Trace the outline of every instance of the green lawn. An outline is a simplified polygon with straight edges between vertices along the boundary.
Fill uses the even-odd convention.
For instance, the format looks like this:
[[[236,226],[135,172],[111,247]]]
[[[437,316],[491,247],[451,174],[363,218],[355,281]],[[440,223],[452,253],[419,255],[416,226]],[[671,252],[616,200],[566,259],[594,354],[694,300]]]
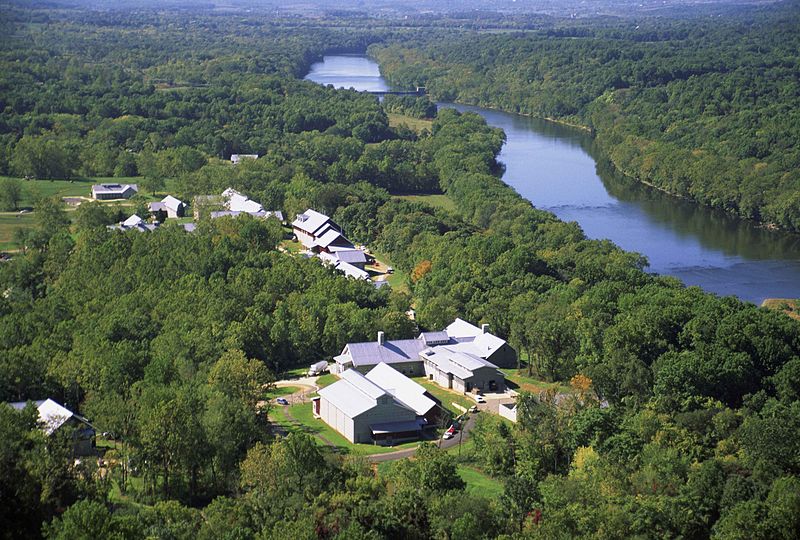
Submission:
[[[283,386],[281,387],[276,387],[274,388],[266,394],[266,399],[272,399],[288,395],[293,394],[301,390],[301,388],[296,386]]]
[[[10,212],[0,212],[0,251],[15,249],[18,247],[13,242],[14,231],[18,228],[30,228],[34,226],[35,220],[32,213],[22,214]]]
[[[415,447],[420,443],[416,442],[405,443],[391,447],[385,447],[367,444],[352,444],[340,434],[321,420],[313,417],[310,402],[287,406],[289,413],[301,424],[298,426],[286,421],[282,410],[275,408],[271,414],[275,421],[284,426],[289,432],[300,431],[316,436],[322,436],[336,446],[338,451],[358,455],[369,455],[387,453],[402,449]],[[326,443],[321,439],[317,439],[322,444]]]
[[[494,479],[487,475],[471,467],[463,465],[458,465],[458,472],[466,484],[466,490],[474,495],[490,498],[498,498],[503,493],[504,489],[503,484],[498,480]]]
[[[323,388],[335,382],[339,379],[335,374],[329,373],[325,373],[318,378],[316,383],[319,388]]]
[[[433,207],[440,208],[448,211],[455,212],[456,208],[454,201],[446,195],[442,194],[430,194],[426,195],[395,195],[394,198],[423,203]]]
[[[460,411],[453,406],[453,402],[457,403],[467,409],[475,405],[475,401],[460,393],[442,387],[435,383],[430,381],[425,377],[414,377],[414,381],[424,386],[426,390],[435,396],[438,400],[442,402],[442,406],[456,416],[460,415],[464,411]]]
[[[408,274],[400,270],[394,266],[390,259],[386,254],[374,251],[370,253],[385,267],[393,267],[393,273],[387,275],[387,280],[392,289],[404,292],[409,292],[408,281]],[[377,270],[377,267],[367,266],[366,270],[381,271],[383,270]]]
[[[510,387],[516,390],[523,390],[535,393],[551,390],[555,390],[562,393],[567,393],[571,391],[570,386],[557,382],[550,382],[534,377],[528,376],[525,368],[520,370],[514,369],[500,369],[505,374],[506,380],[511,382]]]

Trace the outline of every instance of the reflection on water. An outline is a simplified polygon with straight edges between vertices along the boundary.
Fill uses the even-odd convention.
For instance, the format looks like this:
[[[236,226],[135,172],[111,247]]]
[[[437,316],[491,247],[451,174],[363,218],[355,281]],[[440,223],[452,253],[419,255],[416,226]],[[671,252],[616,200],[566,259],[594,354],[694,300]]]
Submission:
[[[443,103],[439,105],[480,113],[490,125],[503,128],[508,138],[499,157],[505,168],[503,180],[537,207],[551,211],[565,221],[577,221],[590,238],[608,238],[625,249],[642,253],[649,259],[651,271],[675,276],[687,283],[721,295],[734,295],[757,303],[768,297],[800,298],[800,236],[770,231],[722,213],[664,194],[616,173],[600,154],[591,136],[581,131],[549,122],[476,107]],[[314,65],[307,78],[315,82],[360,90],[384,90],[389,88],[380,76],[377,64],[362,56],[327,56],[323,62]]]

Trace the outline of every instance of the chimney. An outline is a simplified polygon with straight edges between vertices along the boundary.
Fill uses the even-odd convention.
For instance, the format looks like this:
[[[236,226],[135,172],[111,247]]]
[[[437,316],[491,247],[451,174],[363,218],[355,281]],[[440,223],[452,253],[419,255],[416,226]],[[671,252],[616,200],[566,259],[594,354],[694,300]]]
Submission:
[[[377,342],[378,340],[378,345],[384,345],[385,341],[385,335],[383,331],[379,331],[378,333]]]
[[[482,324],[481,327],[481,332],[482,334],[486,334],[489,333],[489,324]]]

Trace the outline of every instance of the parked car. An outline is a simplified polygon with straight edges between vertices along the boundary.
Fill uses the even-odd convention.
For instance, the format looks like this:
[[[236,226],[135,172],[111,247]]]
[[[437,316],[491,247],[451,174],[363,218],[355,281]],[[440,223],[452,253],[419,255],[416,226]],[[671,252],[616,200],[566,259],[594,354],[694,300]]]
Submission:
[[[474,405],[470,407],[469,410],[470,413],[477,413],[479,410],[477,406],[478,405]]]
[[[453,438],[456,432],[456,431],[455,427],[451,425],[444,433],[442,438],[446,440]]]
[[[284,406],[289,404],[287,400],[284,398],[280,397],[276,399],[276,402],[280,405],[284,405]]]

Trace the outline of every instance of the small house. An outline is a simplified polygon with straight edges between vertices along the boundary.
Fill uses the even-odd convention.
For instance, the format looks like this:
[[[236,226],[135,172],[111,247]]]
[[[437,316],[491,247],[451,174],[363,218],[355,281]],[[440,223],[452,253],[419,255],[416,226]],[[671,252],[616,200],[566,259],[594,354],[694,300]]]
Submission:
[[[167,218],[179,218],[184,216],[187,205],[178,199],[170,195],[158,202],[154,202],[150,203],[148,209],[152,214],[163,213],[165,214]]]
[[[260,156],[257,154],[232,154],[230,159],[231,163],[235,165],[246,159],[255,160]]]

